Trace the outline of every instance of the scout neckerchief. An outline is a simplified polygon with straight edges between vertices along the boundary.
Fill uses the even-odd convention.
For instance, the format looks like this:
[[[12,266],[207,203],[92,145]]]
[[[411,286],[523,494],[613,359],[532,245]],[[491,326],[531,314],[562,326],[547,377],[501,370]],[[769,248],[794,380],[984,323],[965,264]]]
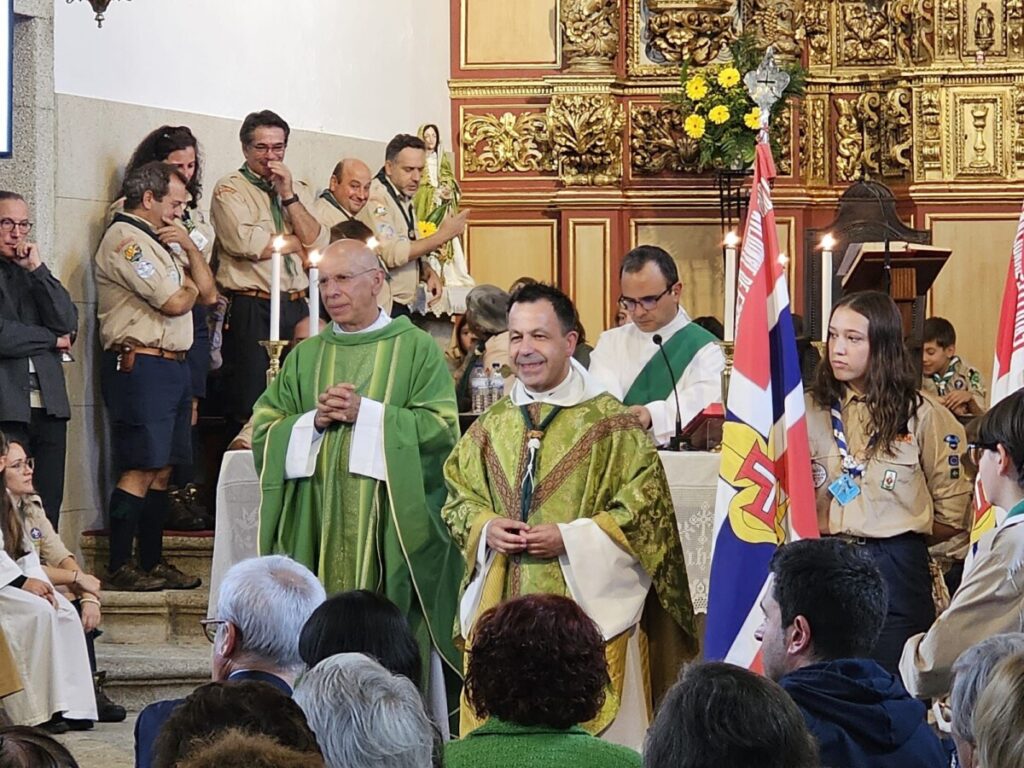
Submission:
[[[535,483],[536,462],[544,432],[556,415],[562,410],[561,406],[554,405],[548,415],[542,419],[541,423],[535,426],[527,405],[521,405],[520,409],[526,428],[527,445],[529,452],[526,469],[521,486],[521,503],[520,507],[521,519],[523,523],[527,521],[532,502]]]
[[[1021,500],[1009,510],[1005,519],[1004,520],[1004,525],[1007,520],[1024,514],[1024,500]]]
[[[385,169],[381,168],[376,177],[384,186],[401,211],[404,220],[408,228],[408,239],[411,241],[417,239],[416,234],[416,229],[415,214],[412,208],[411,201],[405,203],[386,175]]]
[[[936,387],[937,393],[941,396],[945,395],[949,383],[957,373],[957,369],[961,361],[959,357],[954,355],[950,360],[944,373],[937,373],[930,375]]]
[[[326,201],[341,213],[347,219],[352,221],[353,217],[347,210],[343,208],[334,196],[329,189],[324,189],[319,197]]]
[[[844,506],[860,494],[860,487],[854,483],[854,479],[862,476],[867,465],[863,462],[859,462],[849,451],[848,445],[844,430],[841,411],[841,405],[838,399],[834,399],[830,410],[833,435],[840,453],[842,468],[842,475],[830,484],[828,489],[840,504]],[[870,438],[868,445],[869,450],[878,438],[876,434]]]
[[[171,262],[178,273],[179,283],[181,280],[181,272],[179,268],[173,251],[161,241],[155,232],[148,223],[138,218],[120,212],[115,214],[111,222],[111,226],[115,223],[125,223],[136,228],[141,231],[154,241],[161,245],[172,257]]]
[[[276,234],[284,233],[284,215],[279,196],[271,183],[265,179],[256,175],[247,165],[243,164],[239,171],[247,181],[268,195]],[[284,259],[286,270],[290,276],[295,276],[297,272],[294,261],[289,255]]]

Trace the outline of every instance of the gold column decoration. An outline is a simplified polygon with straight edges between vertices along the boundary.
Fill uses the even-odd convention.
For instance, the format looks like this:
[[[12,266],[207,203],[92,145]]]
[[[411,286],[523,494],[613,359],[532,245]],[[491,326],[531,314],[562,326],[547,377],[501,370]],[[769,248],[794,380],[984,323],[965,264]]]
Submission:
[[[827,152],[826,138],[830,134],[827,116],[828,97],[806,96],[801,106],[799,126],[799,146],[801,171],[805,182],[810,185],[823,185],[828,183]]]
[[[1004,6],[1007,23],[1007,39],[1008,51],[1011,56],[1019,58],[1024,54],[1024,0],[1005,0]]]
[[[683,127],[684,118],[676,108],[651,104],[630,104],[631,133],[630,138],[631,162],[634,173],[638,175],[648,175],[657,174],[667,170],[679,172],[696,170],[699,151],[698,143],[685,134]]]
[[[835,102],[839,114],[836,128],[837,138],[837,146],[836,169],[837,180],[841,182],[851,182],[856,181],[861,177],[862,167],[862,157],[864,150],[862,129],[857,114],[857,105],[851,100],[842,99]]]
[[[696,65],[706,65],[716,58],[723,48],[736,38],[733,18],[727,14],[732,6],[731,2],[719,0],[706,0],[705,2],[671,3],[676,9],[654,13],[649,17],[647,25],[648,45],[668,62],[688,61]]]
[[[622,176],[622,131],[625,120],[623,107],[612,96],[605,94],[555,94],[546,110],[550,142],[558,160],[559,179],[567,186],[604,186],[618,183]]]
[[[936,87],[929,87],[921,90],[918,99],[918,114],[920,139],[917,143],[918,148],[918,161],[920,165],[918,172],[918,179],[924,179],[926,171],[941,171],[942,167],[941,106],[941,90]]]
[[[910,155],[913,143],[912,125],[913,121],[911,110],[912,101],[911,90],[907,87],[897,87],[887,92],[882,108],[882,144],[881,171],[883,176],[900,176],[912,169],[912,159]]]
[[[561,24],[563,40],[562,53],[570,71],[606,71],[612,68],[619,46],[620,11],[619,0],[561,0]]]
[[[939,53],[943,58],[959,58],[960,35],[960,0],[939,0],[939,9],[936,36]]]
[[[806,40],[809,51],[809,62],[811,66],[827,65],[831,63],[831,40],[830,11],[832,4],[827,0],[805,0],[797,22],[797,37]]]
[[[781,109],[777,109],[773,115],[770,130],[772,134],[778,137],[780,150],[775,159],[777,170],[780,176],[791,176],[793,172],[792,142],[792,119],[793,113],[791,104],[785,103]]]
[[[1015,169],[1024,169],[1024,84],[1019,83],[1013,88],[1012,99],[1014,122],[1013,163]]]
[[[532,112],[513,113],[505,112],[499,115],[491,114],[466,114],[464,118],[462,137],[464,167],[467,172],[481,172],[492,173],[553,171],[555,168],[547,138],[547,124],[545,115]]]

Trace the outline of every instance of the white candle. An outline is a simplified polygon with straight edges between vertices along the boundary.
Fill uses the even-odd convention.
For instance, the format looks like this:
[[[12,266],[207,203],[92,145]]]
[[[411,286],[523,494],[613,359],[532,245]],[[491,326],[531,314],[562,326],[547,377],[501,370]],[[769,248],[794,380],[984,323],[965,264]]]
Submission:
[[[725,296],[724,319],[724,341],[733,341],[735,337],[735,316],[737,273],[737,247],[740,239],[733,230],[726,234],[724,243],[725,247]]]
[[[822,252],[821,279],[821,341],[828,342],[828,325],[833,302],[832,292],[833,284],[833,250],[836,243],[831,234],[826,234],[822,239],[820,245]]]
[[[319,271],[318,266],[321,256],[318,250],[314,250],[309,253],[310,268],[309,273],[309,336],[317,335],[319,328]]]
[[[281,250],[284,245],[284,238],[279,236],[273,241],[274,250],[272,254],[271,263],[270,306],[270,318],[269,341],[280,341],[280,314],[282,257]]]

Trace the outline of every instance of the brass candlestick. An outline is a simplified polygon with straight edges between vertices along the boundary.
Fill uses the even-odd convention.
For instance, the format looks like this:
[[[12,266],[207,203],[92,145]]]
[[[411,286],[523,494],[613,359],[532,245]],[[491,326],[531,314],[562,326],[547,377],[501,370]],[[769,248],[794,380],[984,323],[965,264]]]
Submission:
[[[258,343],[267,350],[269,361],[269,366],[266,372],[266,382],[268,387],[274,381],[280,370],[280,361],[284,350],[287,346],[288,342],[280,340],[262,340]]]
[[[729,388],[730,384],[734,361],[734,357],[735,341],[720,341],[717,342],[722,349],[725,357],[725,366],[721,374],[721,391],[723,407],[727,409]]]

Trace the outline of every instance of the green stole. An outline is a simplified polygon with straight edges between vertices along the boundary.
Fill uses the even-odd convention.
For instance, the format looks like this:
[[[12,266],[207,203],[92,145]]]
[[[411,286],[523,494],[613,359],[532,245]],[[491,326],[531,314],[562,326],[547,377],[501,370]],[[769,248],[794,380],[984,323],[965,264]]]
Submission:
[[[675,388],[677,382],[673,380],[660,352],[656,352],[636,377],[622,401],[625,406],[642,405],[651,402],[667,399]],[[690,322],[663,343],[663,348],[672,365],[672,371],[681,377],[696,354],[703,348],[716,340],[711,333],[695,323]]]

